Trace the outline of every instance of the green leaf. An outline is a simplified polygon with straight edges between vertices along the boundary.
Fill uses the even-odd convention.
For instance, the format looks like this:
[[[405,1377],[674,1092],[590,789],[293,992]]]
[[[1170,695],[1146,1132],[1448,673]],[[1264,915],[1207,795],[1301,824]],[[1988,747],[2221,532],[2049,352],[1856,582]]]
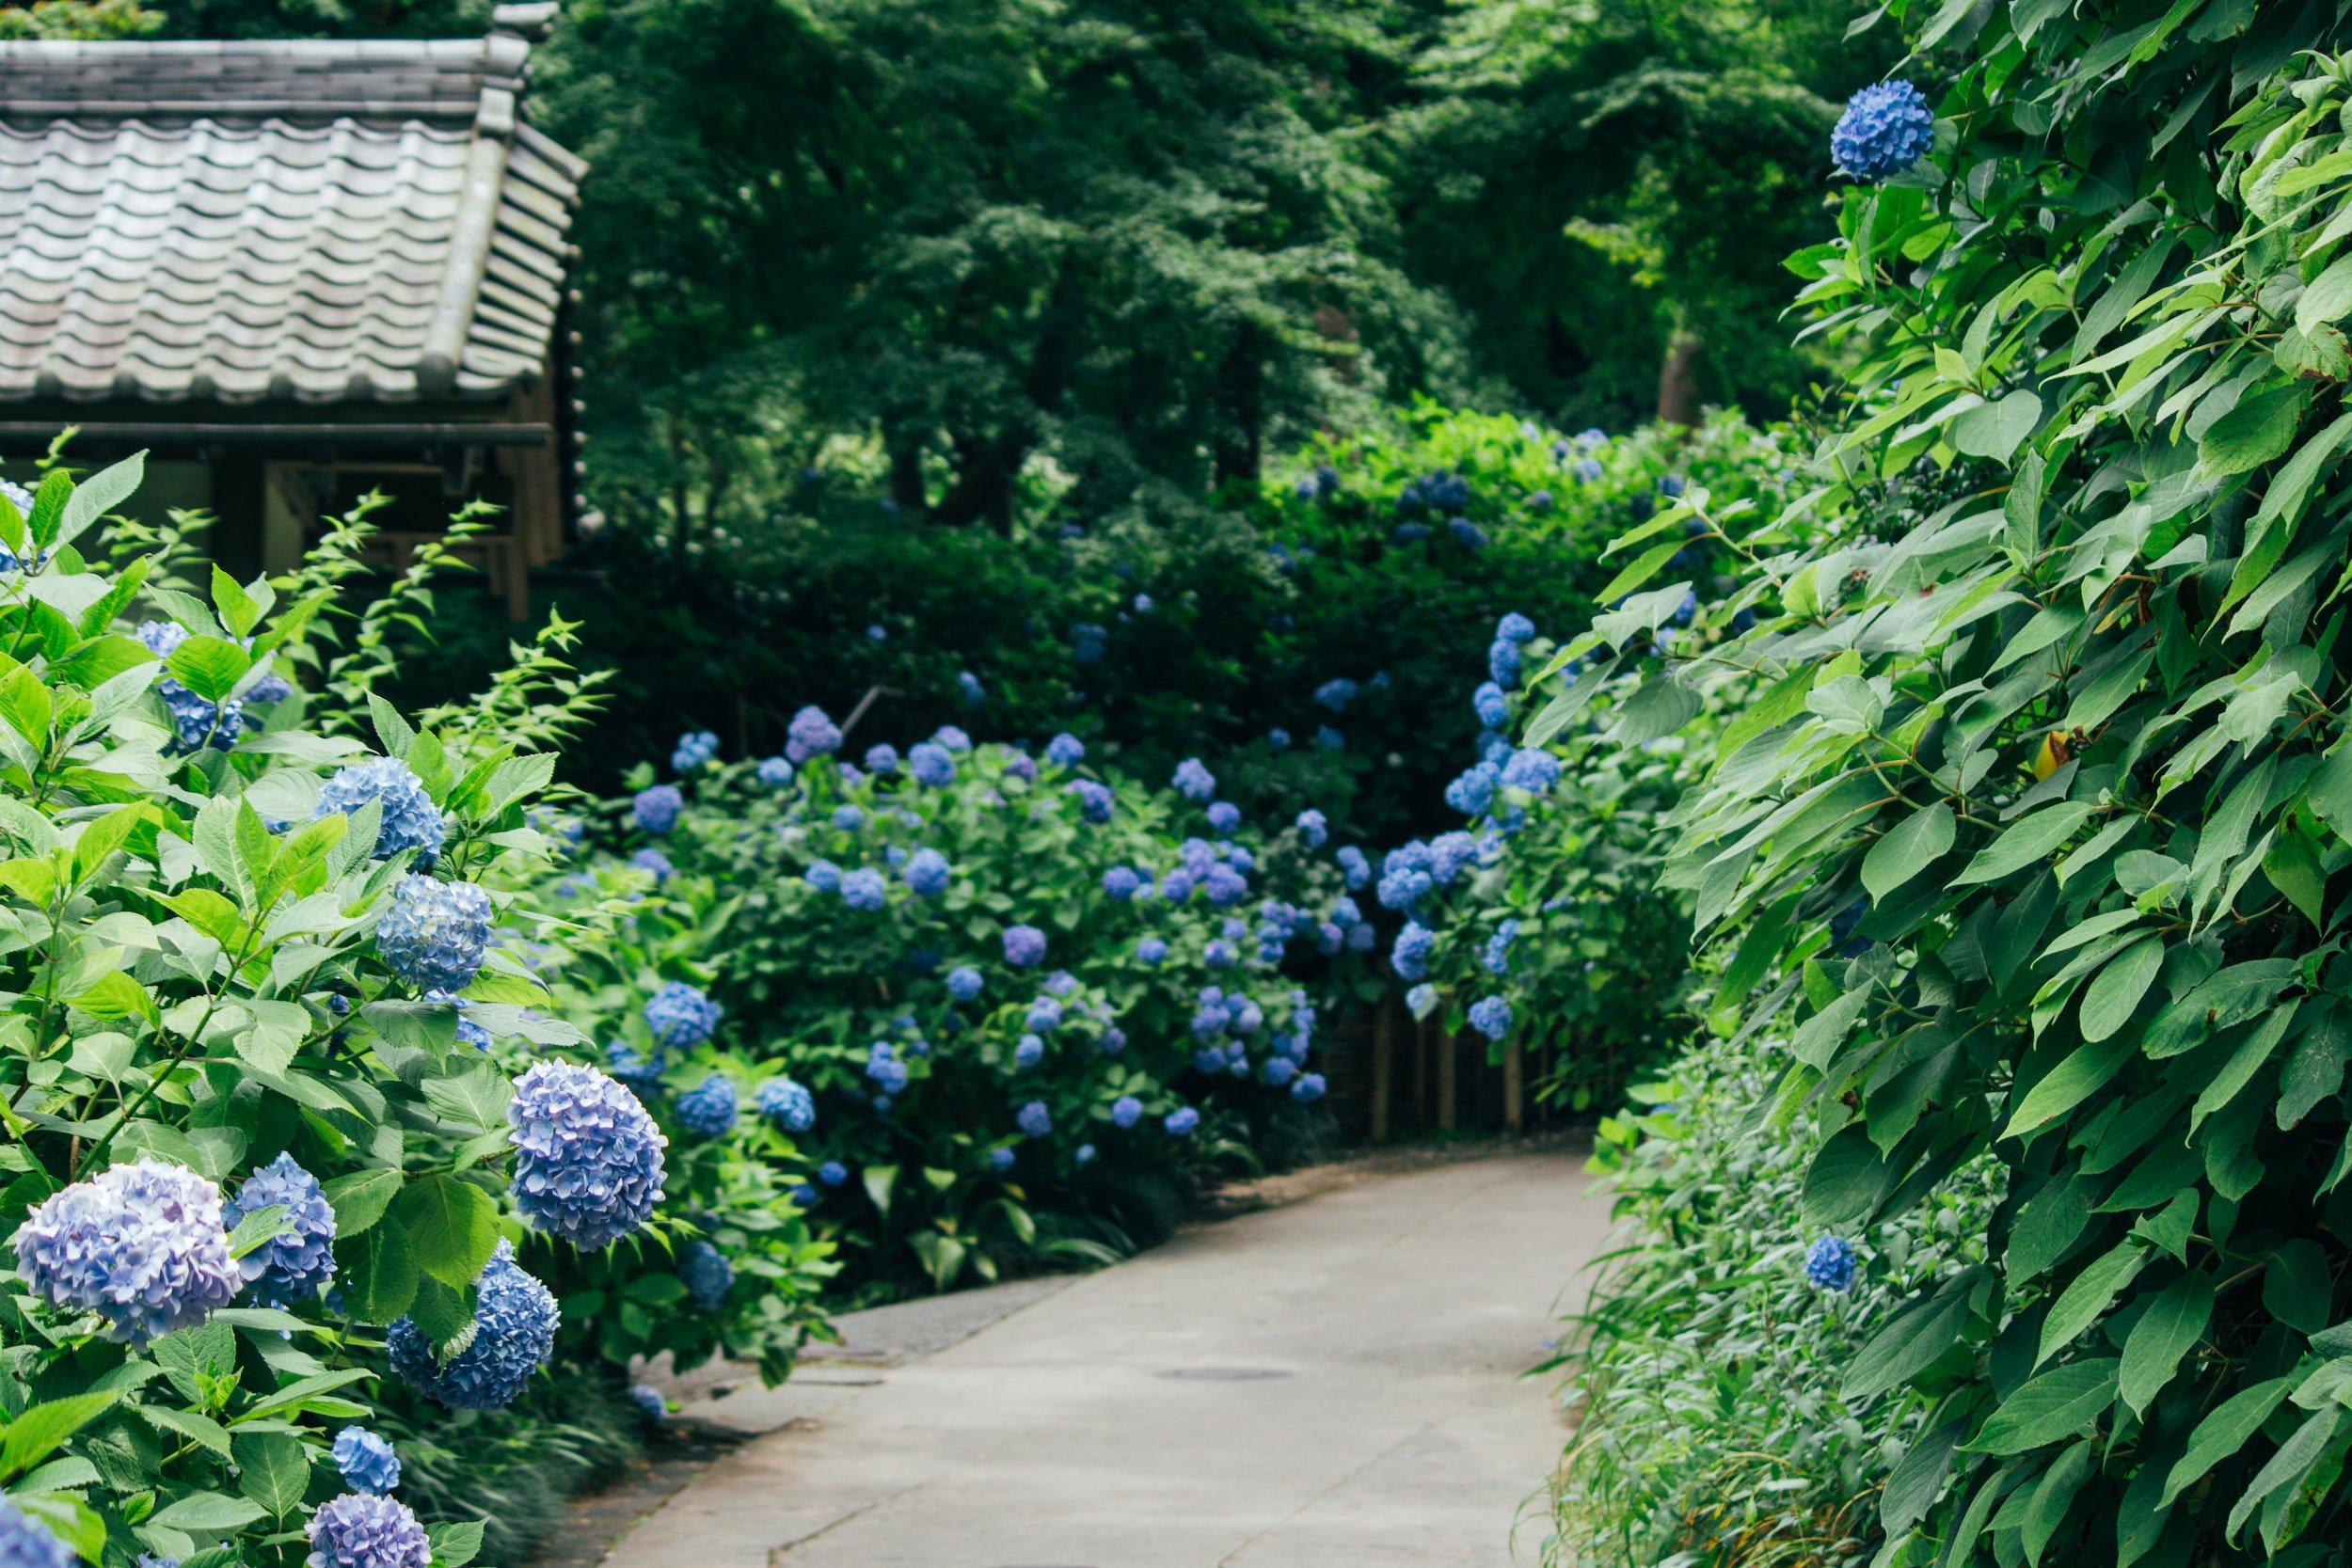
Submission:
[[[1608,735],[1611,743],[1633,748],[1675,732],[1699,713],[1704,704],[1699,694],[1672,677],[1661,673],[1647,680],[1624,703]]]
[[[1968,1290],[1947,1287],[1931,1299],[1915,1304],[1874,1335],[1847,1366],[1840,1395],[1849,1402],[1864,1400],[1898,1387],[1934,1363],[1957,1343],[1969,1316]]]
[[[389,1219],[372,1227],[356,1238],[338,1240],[334,1248],[344,1290],[345,1307],[356,1323],[378,1326],[387,1325],[406,1312],[418,1293],[419,1273],[410,1241],[397,1220]]]
[[[1803,1196],[1803,1212],[1807,1224],[1836,1229],[1867,1218],[1893,1185],[1895,1172],[1884,1163],[1864,1126],[1855,1124],[1839,1131],[1818,1151],[1808,1170]]]
[[[2045,1473],[2030,1497],[2022,1528],[2022,1540],[2029,1563],[2039,1565],[2043,1551],[2060,1525],[2076,1505],[2080,1488],[2090,1472],[2093,1446],[2086,1441],[2072,1445]]]
[[[2046,859],[2093,815],[2093,806],[2083,802],[2060,802],[2037,811],[2010,825],[1993,843],[1978,852],[1953,880],[1955,886],[2000,879]]]
[[[2286,1397],[2296,1380],[2292,1377],[2280,1377],[2245,1388],[2210,1412],[2195,1428],[2185,1452],[2167,1475],[2157,1507],[2166,1509],[2185,1490],[2222,1461],[2239,1451]]]
[[[381,1219],[403,1186],[402,1171],[392,1167],[354,1171],[329,1180],[323,1184],[324,1193],[335,1213],[338,1239],[362,1234]]]
[[[485,1064],[474,1064],[469,1070],[449,1077],[425,1080],[421,1087],[426,1101],[446,1119],[460,1126],[487,1131],[504,1125],[506,1109],[513,1097],[513,1086],[501,1073]]]
[[[2247,472],[2277,458],[2288,449],[2311,397],[2307,387],[2291,384],[2246,397],[2204,433],[2198,442],[2200,464],[2217,475],[2233,475]]]
[[[1865,857],[1860,870],[1861,881],[1875,901],[1883,899],[1950,849],[1956,833],[1953,813],[1946,802],[1938,800],[1917,810],[1881,837]]]
[[[243,1258],[274,1239],[286,1228],[287,1209],[284,1205],[271,1204],[244,1213],[227,1239],[231,1259]]]
[[[223,626],[233,638],[242,639],[251,635],[261,617],[263,609],[216,562],[212,568],[212,594],[214,606]]]
[[[252,665],[249,655],[237,643],[206,636],[191,636],[173,649],[165,661],[169,673],[195,695],[214,703],[225,702]]]
[[[119,1390],[77,1394],[36,1404],[8,1423],[0,1438],[0,1481],[11,1480],[41,1463],[77,1431],[110,1409],[120,1397]]]
[[[145,454],[143,450],[82,481],[66,501],[53,537],[38,540],[45,549],[66,546],[135,493],[143,482]]]
[[[1967,1449],[2000,1456],[2019,1454],[2074,1436],[2093,1422],[2114,1402],[2118,1362],[2112,1358],[2098,1358],[2064,1364],[2034,1378],[2000,1402]]]
[[[1954,1419],[1919,1437],[1889,1474],[1880,1503],[1881,1521],[1889,1537],[1899,1539],[1928,1514],[1949,1477],[1952,1458],[1964,1433],[1964,1422]]]
[[[2122,1350],[2118,1393],[2135,1414],[2143,1414],[2156,1395],[2170,1381],[2183,1356],[2199,1342],[2210,1319],[2215,1298],[2214,1285],[2210,1275],[2201,1271],[2183,1275],[2156,1295],[2129,1332]]]
[[[391,1208],[406,1236],[419,1269],[459,1291],[471,1286],[491,1256],[498,1238],[496,1205],[480,1189],[446,1174],[434,1173],[407,1182]]]
[[[889,1212],[898,1169],[896,1165],[866,1165],[862,1172],[863,1184],[877,1212],[886,1216]]]
[[[2306,1237],[2295,1237],[2280,1243],[2269,1258],[2264,1276],[2262,1296],[2265,1308],[2284,1324],[2309,1336],[2327,1328],[2334,1285],[2326,1256],[2316,1243]]]
[[[2127,1023],[2162,968],[2166,947],[2161,938],[2152,936],[2141,939],[2109,960],[2085,990],[2079,1011],[2080,1031],[2086,1041],[2094,1042],[2107,1038]]]
[[[2296,323],[2297,329],[2309,336],[2324,325],[2336,322],[2352,313],[2352,254],[2338,259],[2307,285],[2296,301]]]
[[[2038,394],[2022,388],[1971,409],[1955,419],[1949,428],[1949,438],[1955,450],[1965,454],[2006,462],[2042,421],[2042,405]]]
[[[301,1505],[308,1488],[311,1465],[310,1450],[301,1440],[288,1433],[261,1433],[237,1435],[233,1445],[234,1460],[240,1470],[239,1486],[245,1497],[282,1522]]]
[[[2146,1250],[2127,1238],[2081,1271],[2062,1291],[2042,1323],[2035,1365],[2040,1366],[2080,1335],[2107,1311],[2118,1292],[2137,1275],[2147,1259]]]
[[[473,1326],[473,1314],[464,1292],[428,1275],[420,1280],[418,1293],[408,1311],[410,1319],[444,1358],[463,1352],[458,1340]]]
[[[2108,1083],[2116,1068],[2130,1054],[2135,1041],[2126,1035],[2076,1049],[2032,1086],[2015,1106],[2001,1134],[2002,1138],[2019,1137],[2039,1128],[2070,1110]]]
[[[150,1519],[150,1523],[179,1530],[228,1533],[243,1528],[265,1516],[265,1510],[253,1502],[215,1493],[200,1492],[189,1495],[158,1510]]]
[[[477,1520],[435,1524],[428,1527],[428,1537],[432,1548],[434,1568],[465,1568],[476,1559],[482,1547],[485,1525]]]
[[[1685,541],[1678,536],[1662,541],[1645,551],[1619,572],[1595,598],[1597,603],[1606,606],[1645,584],[1676,555],[1686,547]]]

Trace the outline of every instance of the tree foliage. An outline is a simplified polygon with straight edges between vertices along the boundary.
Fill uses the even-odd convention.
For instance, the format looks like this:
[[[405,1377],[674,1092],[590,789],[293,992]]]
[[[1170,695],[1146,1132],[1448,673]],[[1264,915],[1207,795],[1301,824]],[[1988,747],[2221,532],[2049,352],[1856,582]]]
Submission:
[[[2352,1042],[2342,931],[2352,771],[2340,708],[2352,420],[2342,411],[2352,265],[2344,251],[2348,15],[2338,4],[2186,3],[1893,8],[1956,65],[1930,164],[1845,199],[1839,238],[1795,259],[1820,329],[1863,352],[1847,413],[1820,448],[1820,486],[1795,512],[1846,518],[1812,549],[1769,529],[1749,539],[1754,631],[1671,665],[1644,655],[1680,585],[1640,594],[1565,649],[1660,689],[1765,681],[1686,820],[1667,878],[1694,894],[1700,935],[1785,976],[1743,1007],[1740,1026],[1796,1031],[1757,1129],[1815,1120],[1824,1136],[1802,1191],[1808,1227],[1868,1238],[1987,1149],[2007,1170],[1985,1263],[1939,1283],[1884,1323],[1844,1376],[1851,1401],[1907,1386],[1934,1402],[1927,1431],[1883,1494],[1881,1564],[2340,1562],[2352,1380],[2344,1236],[2352,1226],[2344,1071]],[[1968,475],[1957,499],[1918,519],[1885,506],[1883,484],[1922,456]]]

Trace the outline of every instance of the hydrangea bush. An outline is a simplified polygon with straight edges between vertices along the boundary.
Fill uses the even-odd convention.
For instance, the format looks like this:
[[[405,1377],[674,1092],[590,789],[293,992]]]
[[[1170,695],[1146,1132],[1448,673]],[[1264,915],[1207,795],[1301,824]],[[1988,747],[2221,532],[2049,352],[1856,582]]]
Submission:
[[[24,506],[0,496],[0,543],[20,564],[0,575],[0,809],[8,841],[0,884],[9,1010],[0,1024],[0,1270],[17,1288],[0,1293],[0,1466],[13,1560],[292,1562],[460,1566],[478,1547],[480,1524],[425,1524],[397,1497],[398,1456],[359,1432],[385,1397],[502,1405],[549,1361],[559,1307],[540,1278],[572,1259],[666,1258],[703,1228],[681,1209],[661,1210],[660,1138],[616,1110],[617,1084],[550,1107],[535,1091],[510,1127],[511,1078],[543,1052],[585,1046],[500,925],[508,895],[554,844],[526,816],[555,759],[516,746],[562,726],[532,719],[529,693],[556,665],[534,652],[469,708],[413,723],[369,690],[386,672],[382,619],[413,613],[411,597],[347,620],[340,596],[365,533],[345,526],[296,574],[240,585],[215,568],[205,594],[177,577],[177,537],[98,524],[138,483],[136,459],[80,483],[54,467]],[[796,1275],[777,1291],[777,1311],[794,1316],[807,1281]]]
[[[794,719],[801,756],[788,769],[745,759],[700,764],[662,844],[676,872],[659,884],[628,863],[643,832],[633,810],[613,809],[614,837],[541,893],[596,936],[570,937],[557,989],[566,1016],[597,1018],[601,1050],[671,1133],[670,1157],[761,1171],[794,1191],[815,1233],[837,1241],[853,1286],[933,1288],[1063,1259],[1100,1259],[1150,1239],[1168,1224],[1177,1194],[1212,1167],[1270,1156],[1319,1134],[1324,1077],[1305,1071],[1333,1005],[1377,991],[1366,963],[1375,935],[1320,823],[1237,821],[1208,759],[1185,758],[1158,786],[1089,763],[1087,746],[1067,735],[1033,752],[946,730],[902,747],[845,739],[832,719],[812,707]]]

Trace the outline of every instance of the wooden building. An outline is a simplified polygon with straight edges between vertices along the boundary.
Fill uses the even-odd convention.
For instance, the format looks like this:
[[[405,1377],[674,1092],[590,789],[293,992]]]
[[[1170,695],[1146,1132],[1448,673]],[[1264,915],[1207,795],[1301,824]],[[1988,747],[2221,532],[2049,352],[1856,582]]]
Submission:
[[[145,448],[151,452],[147,507],[206,506],[219,516],[214,552],[239,574],[291,565],[320,521],[373,488],[391,496],[381,544],[393,565],[469,498],[506,507],[501,532],[473,547],[515,615],[528,611],[528,570],[560,556],[572,526],[577,460],[566,351],[568,233],[583,163],[528,124],[522,101],[532,51],[557,10],[546,3],[500,6],[488,38],[442,41],[0,42],[0,459],[17,478],[64,425],[79,426],[69,458],[91,466]]]

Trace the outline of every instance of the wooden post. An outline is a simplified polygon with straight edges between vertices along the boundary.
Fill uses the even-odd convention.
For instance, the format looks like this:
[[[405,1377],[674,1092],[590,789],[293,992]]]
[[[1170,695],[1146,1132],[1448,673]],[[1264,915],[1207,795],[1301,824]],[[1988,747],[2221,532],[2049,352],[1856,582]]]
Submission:
[[[1503,1114],[1506,1130],[1515,1135],[1524,1132],[1524,1066],[1521,1043],[1515,1037],[1506,1048],[1503,1062]]]
[[[1455,1037],[1451,1030],[1439,1035],[1438,1056],[1438,1117],[1439,1129],[1450,1132],[1457,1127],[1457,1108],[1458,1072]]]
[[[1393,1048],[1394,1004],[1385,997],[1375,1012],[1373,1023],[1373,1053],[1369,1136],[1375,1142],[1384,1141],[1389,1132]]]
[[[1428,1023],[1426,1019],[1416,1021],[1413,1057],[1413,1087],[1415,1132],[1426,1132],[1430,1127],[1428,1082]]]

